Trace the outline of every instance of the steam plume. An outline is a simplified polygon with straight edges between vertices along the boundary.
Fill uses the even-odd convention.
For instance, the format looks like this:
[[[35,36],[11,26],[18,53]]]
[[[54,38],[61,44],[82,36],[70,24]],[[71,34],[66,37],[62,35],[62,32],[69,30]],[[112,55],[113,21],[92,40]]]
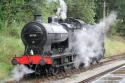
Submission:
[[[57,10],[57,13],[56,13],[58,17],[62,19],[63,20],[67,18],[67,6],[65,2],[63,1],[65,0],[59,0],[60,6]]]
[[[8,79],[4,80],[4,82],[2,83],[6,83],[6,81],[18,81],[22,79],[25,74],[29,74],[35,72],[32,70],[27,68],[27,67],[23,65],[19,65],[15,67],[14,68],[11,73],[11,75]]]
[[[93,59],[98,60],[100,60],[103,56],[103,52],[104,48],[103,47],[104,43],[103,40],[104,42],[104,37],[105,33],[109,30],[110,26],[115,22],[117,16],[115,12],[112,12],[109,16],[104,19],[103,19],[98,23],[94,25],[85,25],[83,28],[83,30],[77,31],[75,34],[75,39],[74,46],[75,50],[79,55],[76,57],[75,62],[75,67],[77,67],[78,68],[80,64],[80,63],[84,63],[86,68],[87,67],[88,67],[92,61]]]

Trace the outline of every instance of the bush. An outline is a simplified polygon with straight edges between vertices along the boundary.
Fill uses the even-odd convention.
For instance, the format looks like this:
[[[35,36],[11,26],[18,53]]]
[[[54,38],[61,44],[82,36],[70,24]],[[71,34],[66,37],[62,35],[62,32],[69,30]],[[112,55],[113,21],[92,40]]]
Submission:
[[[8,22],[4,23],[1,25],[2,27],[0,31],[0,35],[10,37],[20,38],[21,31],[24,25],[24,23],[18,23],[16,22],[11,24],[7,24],[7,23]]]
[[[120,21],[119,21],[113,25],[110,29],[108,33],[108,35],[115,35],[125,37],[125,23],[124,23]]]

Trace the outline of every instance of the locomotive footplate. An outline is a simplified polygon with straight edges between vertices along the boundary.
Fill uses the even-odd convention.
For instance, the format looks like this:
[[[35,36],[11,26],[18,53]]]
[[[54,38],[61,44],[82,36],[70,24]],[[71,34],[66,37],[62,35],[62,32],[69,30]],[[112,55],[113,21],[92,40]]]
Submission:
[[[24,55],[20,57],[16,57],[12,59],[12,64],[14,65],[21,64],[19,65],[24,64],[25,65],[32,64],[39,65],[37,64],[46,65],[44,64],[51,65],[52,64],[52,60],[50,56],[34,55]]]

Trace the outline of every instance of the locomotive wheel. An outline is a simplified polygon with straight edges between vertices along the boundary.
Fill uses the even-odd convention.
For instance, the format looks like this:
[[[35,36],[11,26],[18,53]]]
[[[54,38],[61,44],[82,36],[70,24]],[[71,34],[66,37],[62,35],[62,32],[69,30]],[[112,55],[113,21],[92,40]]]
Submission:
[[[79,69],[85,68],[84,67],[84,63],[82,63],[79,65]]]
[[[98,58],[95,57],[91,58],[91,60],[90,64],[93,65],[91,64],[96,64],[98,60],[96,59]]]
[[[50,67],[49,69],[49,73],[52,75],[57,75],[59,73],[59,69],[56,67]]]
[[[14,65],[17,65],[18,63],[16,59],[14,59],[10,62]]]

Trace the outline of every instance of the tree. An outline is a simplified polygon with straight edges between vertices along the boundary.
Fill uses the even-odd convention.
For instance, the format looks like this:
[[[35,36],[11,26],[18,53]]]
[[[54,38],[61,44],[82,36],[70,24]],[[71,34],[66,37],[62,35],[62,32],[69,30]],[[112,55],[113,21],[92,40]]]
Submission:
[[[115,27],[115,32],[122,36],[125,36],[125,0],[107,0],[108,4],[109,3],[108,7],[111,12],[113,10],[117,12],[118,18],[117,16],[118,20],[118,21]]]
[[[96,10],[95,5],[95,0],[67,0],[68,6],[68,16],[75,18],[79,18],[87,23],[93,23],[96,21],[94,20],[95,14],[95,8]]]

